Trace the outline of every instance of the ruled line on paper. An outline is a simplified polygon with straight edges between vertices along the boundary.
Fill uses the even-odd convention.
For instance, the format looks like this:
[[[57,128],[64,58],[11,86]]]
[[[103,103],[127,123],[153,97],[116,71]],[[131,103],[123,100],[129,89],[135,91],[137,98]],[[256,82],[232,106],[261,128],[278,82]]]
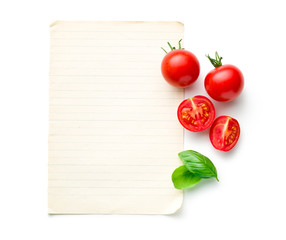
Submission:
[[[173,189],[169,187],[137,187],[139,186],[135,187],[105,187],[107,186],[101,187],[73,187],[57,186],[50,186],[47,188],[54,188],[63,189],[67,188],[82,189]]]
[[[72,36],[74,37],[51,37],[51,40],[85,40],[97,40],[106,41],[110,40],[113,41],[116,39],[112,38],[106,38],[92,37],[76,37]],[[159,41],[164,41],[164,44],[167,41],[176,41],[179,39],[167,38],[159,38],[161,39],[155,38],[121,38],[121,39],[117,37],[116,40],[117,41],[121,41],[119,40],[126,41],[136,41],[141,40],[146,41],[144,40]]]
[[[136,31],[132,30],[133,31],[127,30],[122,30],[118,31],[114,30],[110,31],[106,30],[102,31],[103,30],[88,30],[90,31],[84,30],[72,30],[66,31],[68,30],[64,30],[56,31],[55,29],[54,33],[63,32],[78,32],[82,33],[85,32],[100,33],[104,33],[108,32],[110,33],[114,33],[118,32],[119,33],[130,33],[134,34],[139,33],[162,33],[175,34],[179,34],[180,32],[163,31],[140,31],[134,30]]]
[[[66,106],[87,106],[85,107],[94,106],[106,106],[108,105],[98,104],[60,104],[62,103],[58,104],[52,104],[54,103],[50,104],[50,106],[55,106],[53,107],[59,106],[57,107]],[[165,103],[167,104],[157,104],[156,102],[156,105],[157,107],[162,106],[166,107],[167,106],[178,106],[178,104],[177,103],[169,104]],[[129,106],[131,106],[129,107],[136,105],[137,107],[140,106],[152,106],[150,107],[154,106],[154,102],[152,105],[144,104],[139,104],[137,103],[133,105],[129,104],[123,106]],[[121,104],[119,104],[117,105],[115,101],[115,103],[111,105],[114,106],[121,106],[123,105]]]
[[[71,53],[71,52],[67,54],[66,52],[55,52],[52,54],[57,55],[65,55],[72,56],[70,55],[85,56],[94,56],[95,54],[99,56],[101,55],[102,56],[106,56],[106,53],[75,53],[77,52]],[[139,54],[140,53],[129,53],[131,54],[126,55],[128,54],[123,54],[123,55],[130,56],[147,56],[143,53]],[[149,55],[153,56],[161,57],[163,55],[160,52],[151,54]],[[118,52],[120,53],[113,53],[114,56],[118,55],[122,57],[122,53]]]
[[[110,135],[104,134],[106,135],[94,134],[80,134],[82,135],[75,134],[77,135],[69,134],[57,134],[54,136],[62,136],[60,137],[66,136],[70,137],[75,136],[85,136],[83,137],[92,136],[96,136],[98,137],[103,136],[107,137],[105,136],[111,136],[115,137],[122,136],[127,136],[125,135],[118,135],[114,134]],[[148,134],[150,135],[145,134],[147,135],[130,135],[128,136],[135,137],[147,137],[145,136],[154,137],[158,137],[175,136],[173,135],[156,135]],[[51,136],[53,136],[52,134]]]
[[[123,120],[111,119],[113,120],[108,119],[102,120],[95,119],[91,119],[85,120],[87,119],[82,120],[74,119],[50,119],[50,121],[74,121],[91,122],[89,121],[94,122],[116,122],[114,123],[119,122],[173,122],[173,120],[139,120],[141,119],[137,120],[128,120],[130,119]]]
[[[138,142],[131,142],[127,144],[134,145],[164,145],[173,145],[177,143],[178,142],[171,142],[161,143],[153,141],[146,141],[141,142],[142,141]],[[92,144],[97,144],[97,146],[102,144],[103,145],[107,145],[104,142],[100,141],[94,142],[90,141],[86,142],[82,141],[83,142],[65,142],[49,141],[49,143],[55,143],[59,145],[60,144],[67,144],[65,145],[72,144],[85,144],[86,147],[88,143]],[[124,145],[126,145],[126,143],[125,141],[123,142],[116,141],[112,142],[113,141],[108,141],[109,146],[113,144]],[[73,145],[73,150],[79,150],[81,149],[76,149]],[[82,147],[82,150],[86,150],[86,149]],[[56,149],[56,150],[60,150],[60,149]],[[65,150],[63,149],[61,149],[61,150]]]
[[[109,174],[113,173],[114,174],[118,172],[114,171],[102,171],[98,172],[94,171],[55,171],[57,170],[53,171],[53,174],[59,174],[57,173],[66,174],[94,174],[92,175],[99,174]],[[131,171],[133,172],[127,171],[122,171],[119,173],[124,174],[137,174],[139,177],[139,174],[146,175],[141,171]],[[168,171],[153,171],[148,173],[149,175],[152,174],[156,174],[154,175],[165,173]]]
[[[47,179],[50,181],[64,181],[71,182],[78,181],[76,182],[86,181],[95,182],[99,181],[99,182],[103,181],[112,182],[166,182],[170,181],[170,179],[166,180],[167,179],[118,179],[120,178],[116,179],[99,178],[97,179],[64,179],[57,178],[53,179]]]
[[[158,165],[154,164],[138,164],[134,165],[130,164],[112,164],[113,167],[121,166],[126,167],[124,166],[135,167],[159,167],[170,166],[174,166],[171,164],[162,164]],[[50,163],[47,165],[52,166],[103,166],[107,167],[111,166],[107,164],[77,164],[65,163],[67,164],[59,163]]]
[[[74,199],[77,198],[88,197],[102,198],[107,198],[110,200],[111,196],[113,199],[122,198],[127,198],[129,199],[134,198],[138,198],[143,199],[141,198],[153,199],[159,197],[170,198],[174,197],[168,193],[164,194],[160,194],[156,193],[156,195],[149,195],[151,194],[146,195],[146,193],[139,194],[135,192],[127,194],[128,193],[122,194],[113,194],[115,193],[107,194],[100,194],[102,193],[96,194],[87,194],[89,195],[77,193],[75,194],[58,194],[60,193],[54,194],[50,192],[49,195],[55,198],[66,197],[66,198],[71,197]]]
[[[158,47],[158,45],[133,45],[135,46],[129,45],[120,45],[116,46],[112,45],[99,45],[101,46],[95,45],[52,45],[53,48],[70,48],[68,47],[77,48],[113,48],[111,47],[118,48],[143,48]]]
[[[107,93],[119,92],[116,90],[54,90],[54,92],[83,92],[81,91],[86,92],[95,92],[93,93],[100,92],[109,92]],[[135,90],[131,91],[134,92],[132,93],[141,92],[150,93],[157,92],[155,93],[161,92],[165,92],[163,93],[167,92],[167,93],[171,92],[175,92],[179,93],[182,91],[174,90],[167,91],[157,90],[152,90],[148,91],[144,90],[143,91]],[[120,90],[120,92],[131,92],[127,90],[126,90]]]
[[[121,63],[120,59],[120,55],[115,56],[111,59],[109,59],[103,55],[102,54],[102,59],[100,60],[91,57],[87,58],[71,58],[71,56],[69,56],[66,58],[61,58],[58,56],[54,57],[52,64],[54,65],[55,64],[61,62],[65,62],[66,64],[75,62],[80,63],[88,63],[86,62],[92,63],[96,63],[109,62],[114,64],[115,63]],[[154,58],[150,59],[150,60],[147,58],[140,58],[139,60],[138,58],[138,63],[144,64],[148,64],[149,65],[153,63],[154,64],[158,64],[158,60]],[[134,63],[134,62],[136,55],[135,55],[124,61],[125,65],[127,63]],[[159,54],[158,57],[159,59]]]
[[[89,75],[75,75],[61,74],[63,75],[57,74],[50,74],[50,77],[81,77],[79,78],[86,77],[114,77],[118,78],[119,77],[134,77],[138,78],[151,77],[156,77],[156,74],[155,76],[150,74],[151,75],[117,75],[119,74],[113,75],[99,75],[95,74]],[[157,77],[162,78],[161,75],[157,75]]]
[[[71,99],[69,98],[76,99],[110,99],[111,97],[51,97],[51,99]],[[138,99],[147,99],[143,97],[136,98],[134,97],[127,97],[115,98],[113,97],[111,98],[115,100],[118,99],[127,99],[131,100]],[[160,97],[156,97],[152,98],[148,98],[151,99],[179,99],[175,97],[176,98],[172,98],[164,97],[166,98]]]
[[[66,157],[63,156],[59,158],[62,159],[73,159],[90,160],[94,160],[94,157],[82,157],[70,156]],[[148,156],[148,160],[156,160],[159,158],[150,156],[149,158]],[[50,159],[57,159],[60,157],[56,156],[49,156]],[[171,156],[167,156],[169,157],[164,157],[164,159],[170,159],[174,158]],[[145,157],[141,157],[140,156],[136,157],[136,159],[145,159]],[[118,166],[127,165],[124,163],[122,163]],[[135,164],[137,165],[133,165],[136,166],[141,166],[141,164]],[[97,165],[102,165],[106,166],[106,164],[99,164]],[[134,166],[131,164],[126,164],[129,165]],[[158,165],[161,166],[162,166],[162,164]],[[60,165],[60,163],[58,160],[57,163],[59,162]],[[112,165],[114,165],[113,162]],[[116,164],[115,165],[116,167]]]

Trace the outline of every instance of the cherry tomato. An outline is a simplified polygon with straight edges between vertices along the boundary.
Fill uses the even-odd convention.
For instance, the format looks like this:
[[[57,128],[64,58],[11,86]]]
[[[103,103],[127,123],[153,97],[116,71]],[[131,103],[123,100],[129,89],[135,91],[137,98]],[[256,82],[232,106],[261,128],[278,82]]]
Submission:
[[[179,49],[176,49],[168,43],[172,50],[168,53],[166,55],[163,59],[161,65],[161,71],[164,78],[168,83],[175,87],[182,88],[187,87],[197,80],[200,72],[200,65],[198,60],[194,54],[186,50],[182,49],[179,41]]]
[[[194,132],[199,132],[204,130],[210,127],[214,120],[215,116],[215,109],[211,101],[207,98],[203,96],[197,96],[185,100],[179,105],[177,113],[178,119],[182,126],[188,130]]]
[[[214,121],[211,127],[209,135],[212,145],[217,149],[223,151],[228,151],[232,149],[236,144],[239,138],[240,134],[240,128],[239,124],[237,120],[231,117],[227,116],[220,116]]]
[[[213,59],[208,56],[211,62],[216,68],[209,72],[205,78],[205,83],[204,81],[205,88],[210,97],[218,101],[226,102],[231,101],[238,97],[242,91],[244,86],[244,78],[242,72],[236,67],[232,65],[222,65],[221,61],[222,57],[221,59],[216,52],[216,59]]]

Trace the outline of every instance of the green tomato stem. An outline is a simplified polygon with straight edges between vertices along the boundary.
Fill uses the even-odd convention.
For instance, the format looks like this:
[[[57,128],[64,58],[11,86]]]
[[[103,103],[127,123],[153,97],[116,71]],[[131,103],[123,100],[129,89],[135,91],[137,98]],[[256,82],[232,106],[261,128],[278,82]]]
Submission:
[[[172,52],[173,49],[174,51],[174,46],[173,48],[169,42],[167,42]]]
[[[167,42],[167,43],[169,46],[171,50],[171,51],[176,50],[176,47],[174,47],[169,43],[171,42]],[[178,49],[185,49],[181,47],[181,43],[182,39],[180,39],[178,43],[178,47],[179,45]],[[165,49],[161,47],[162,50],[167,54],[168,53]]]
[[[180,50],[181,48],[181,43],[182,39],[180,39],[178,43],[179,47]]]
[[[215,52],[215,59],[212,58],[208,55],[205,56],[210,60],[210,61],[212,65],[216,68],[220,66],[222,66],[222,61],[221,61],[223,58],[219,56],[217,52]]]
[[[161,48],[167,55],[168,52],[162,47]]]

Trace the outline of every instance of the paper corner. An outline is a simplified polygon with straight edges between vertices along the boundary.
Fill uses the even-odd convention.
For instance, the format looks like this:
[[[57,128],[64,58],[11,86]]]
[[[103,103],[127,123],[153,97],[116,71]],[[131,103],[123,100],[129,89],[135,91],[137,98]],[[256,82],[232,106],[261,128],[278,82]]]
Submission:
[[[61,21],[57,20],[56,21],[52,21],[49,26],[51,30],[57,26]]]
[[[173,215],[177,214],[182,208],[184,195],[183,197],[183,190],[182,193],[175,203],[169,208],[166,210],[165,215]]]
[[[184,23],[180,21],[176,21],[176,23],[182,27],[184,27]]]

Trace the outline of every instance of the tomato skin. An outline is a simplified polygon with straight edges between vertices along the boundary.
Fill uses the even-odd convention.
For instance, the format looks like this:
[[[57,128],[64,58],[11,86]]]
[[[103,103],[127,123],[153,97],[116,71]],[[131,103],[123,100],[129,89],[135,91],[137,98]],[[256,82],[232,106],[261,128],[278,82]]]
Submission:
[[[217,118],[216,118],[211,127],[209,135],[212,145],[217,149],[221,151],[226,151],[224,152],[231,150],[236,144],[239,138],[240,134],[240,128],[239,124],[237,120],[231,117],[227,116],[221,116]]]
[[[200,72],[200,65],[198,60],[194,54],[186,50],[180,49],[176,49],[178,50],[173,50],[168,53],[163,59],[161,65],[161,71],[164,78],[168,83],[175,87],[180,88],[184,88],[190,85],[197,80]]]
[[[199,132],[204,130],[210,127],[214,120],[215,116],[215,109],[211,101],[207,98],[199,95],[182,101],[178,108],[177,113],[178,119],[182,126],[186,129],[193,132]]]
[[[242,72],[236,67],[232,65],[223,65],[216,68],[209,72],[205,78],[205,83],[204,81],[205,88],[210,97],[218,101],[224,102],[231,101],[238,97],[242,91],[244,86],[244,78]]]

